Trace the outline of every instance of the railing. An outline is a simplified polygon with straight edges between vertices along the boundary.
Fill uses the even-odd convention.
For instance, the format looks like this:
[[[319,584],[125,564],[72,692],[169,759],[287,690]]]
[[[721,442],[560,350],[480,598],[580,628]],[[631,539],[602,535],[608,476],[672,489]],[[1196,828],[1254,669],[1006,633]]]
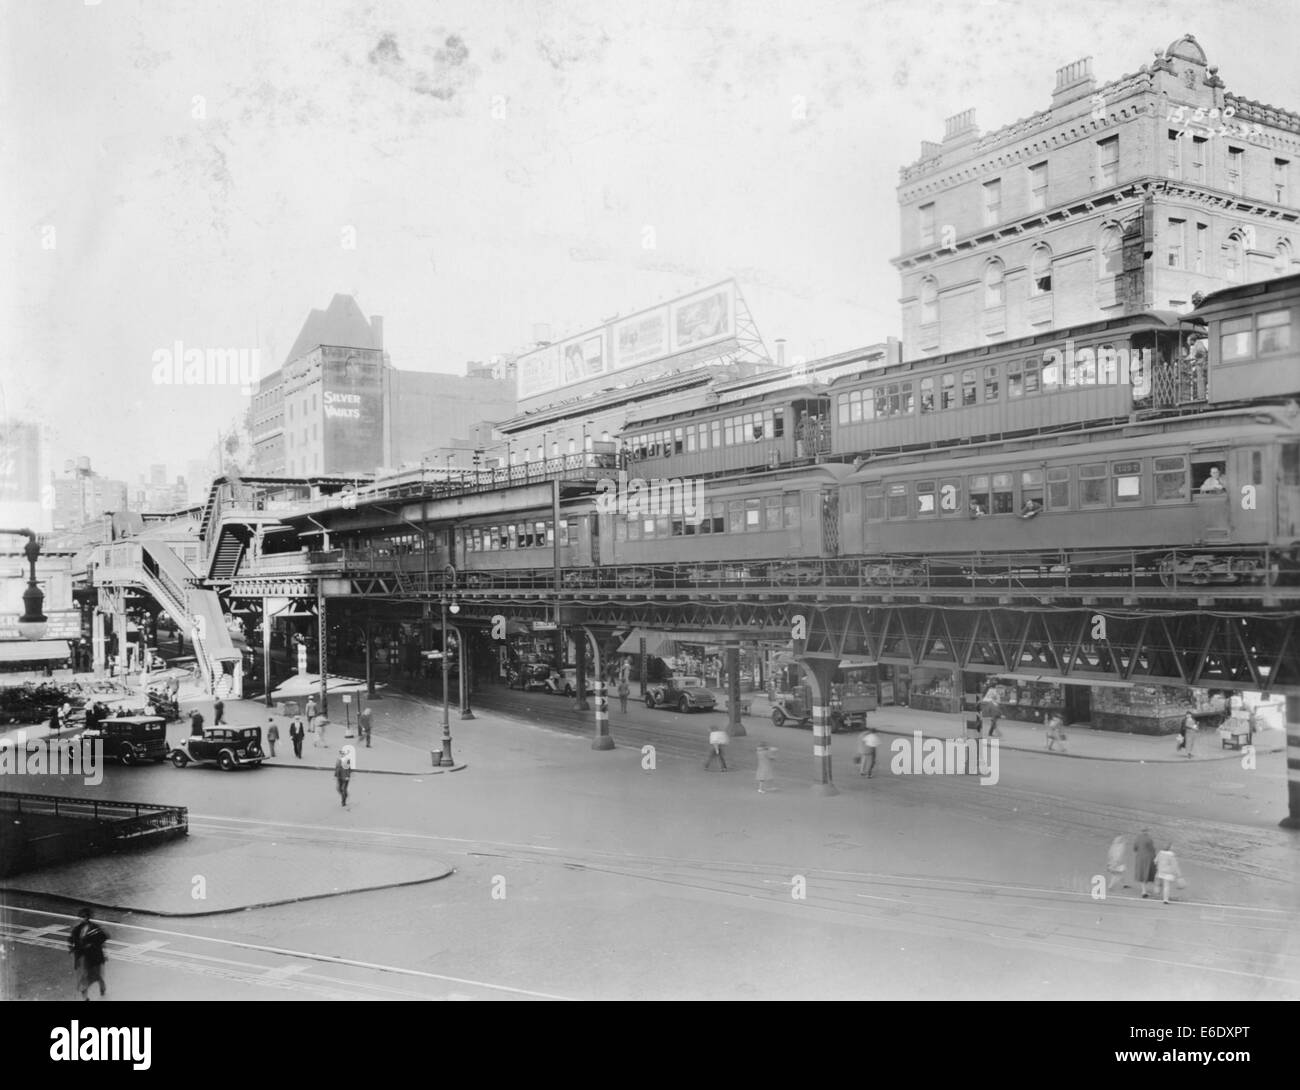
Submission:
[[[187,824],[187,808],[179,806],[12,792],[0,792],[0,810],[18,815],[41,815],[89,820],[99,822],[126,822],[129,829],[144,828],[148,822],[158,822],[161,818],[174,826]]]
[[[306,571],[309,564],[309,553],[305,550],[293,553],[265,555],[254,558],[246,557],[238,572],[242,575],[259,575],[276,573]]]

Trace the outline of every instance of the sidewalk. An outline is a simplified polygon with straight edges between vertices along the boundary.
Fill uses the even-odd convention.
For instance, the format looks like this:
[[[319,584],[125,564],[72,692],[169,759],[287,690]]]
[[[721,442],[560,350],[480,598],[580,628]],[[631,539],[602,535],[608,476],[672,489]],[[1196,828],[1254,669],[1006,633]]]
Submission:
[[[1066,751],[1046,749],[1045,725],[1001,719],[997,725],[1002,748],[1035,752],[1070,758],[1141,763],[1185,763],[1190,759],[1175,748],[1177,736],[1136,734],[1096,730],[1078,725],[1067,728]],[[955,738],[964,736],[965,715],[915,710],[907,707],[884,706],[869,714],[867,723],[880,734],[908,736],[919,730],[924,738]],[[1241,751],[1223,748],[1216,731],[1201,731],[1192,760],[1240,760]],[[1284,751],[1286,745],[1285,731],[1264,728],[1255,735],[1254,745],[1259,753]],[[765,695],[757,692],[742,697],[751,702],[750,717],[770,718],[771,706]]]

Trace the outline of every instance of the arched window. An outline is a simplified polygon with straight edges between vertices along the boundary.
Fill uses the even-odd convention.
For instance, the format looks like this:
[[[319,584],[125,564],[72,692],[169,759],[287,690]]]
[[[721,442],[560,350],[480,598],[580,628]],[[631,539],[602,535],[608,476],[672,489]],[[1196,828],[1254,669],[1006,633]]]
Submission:
[[[939,321],[938,304],[938,283],[931,277],[926,277],[921,281],[920,290],[920,320],[922,325],[934,324]]]
[[[1286,239],[1282,239],[1277,244],[1274,259],[1274,276],[1284,276],[1290,274],[1293,260],[1291,243]]]
[[[1120,230],[1117,226],[1111,225],[1102,229],[1099,244],[1099,277],[1105,278],[1119,275],[1122,271],[1122,236]]]
[[[1005,304],[1004,267],[1000,260],[994,259],[986,265],[984,276],[984,304],[986,309],[1000,307]]]
[[[1052,257],[1050,249],[1043,244],[1034,248],[1031,255],[1030,269],[1031,285],[1031,295],[1043,295],[1052,292]]]
[[[1222,248],[1223,266],[1225,278],[1231,283],[1238,283],[1242,281],[1243,259],[1243,241],[1240,233],[1234,229],[1228,236]]]
[[[576,451],[576,441],[572,436],[568,440],[568,454],[573,455]]]

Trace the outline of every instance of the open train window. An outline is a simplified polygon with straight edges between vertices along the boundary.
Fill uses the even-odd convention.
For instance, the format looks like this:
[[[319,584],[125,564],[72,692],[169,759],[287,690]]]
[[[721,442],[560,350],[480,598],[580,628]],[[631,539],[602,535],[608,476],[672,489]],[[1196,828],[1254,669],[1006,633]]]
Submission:
[[[1258,342],[1258,354],[1262,356],[1287,351],[1291,344],[1291,315],[1289,310],[1284,309],[1260,314],[1257,318]]]
[[[1050,510],[1063,510],[1070,508],[1070,494],[1071,472],[1070,467],[1055,467],[1047,469],[1047,502]]]
[[[1013,487],[1013,475],[1009,473],[998,473],[992,475],[992,501],[991,514],[1009,514],[1015,511]]]
[[[1225,490],[1223,480],[1226,464],[1221,455],[1210,457],[1203,456],[1191,462],[1191,486],[1194,491],[1204,494],[1221,493]],[[1219,484],[1208,483],[1215,481]]]
[[[1114,499],[1116,503],[1132,503],[1141,501],[1141,472],[1142,466],[1140,461],[1116,462],[1112,468]]]
[[[898,519],[907,518],[909,513],[908,494],[908,485],[904,482],[888,485],[887,492],[887,514],[889,519]]]
[[[985,515],[990,512],[989,491],[989,477],[984,474],[970,477],[969,486],[969,506],[972,514]]]
[[[937,513],[936,482],[931,480],[917,482],[915,486],[916,494],[916,509],[919,516],[933,516]]]
[[[1170,502],[1188,499],[1188,480],[1186,459],[1180,455],[1176,457],[1158,457],[1153,460],[1154,493],[1156,502]]]
[[[934,377],[928,377],[920,380],[920,412],[924,414],[933,411],[935,407]]]
[[[1039,469],[1021,471],[1021,512],[1023,515],[1032,503],[1037,511],[1042,509],[1044,505],[1044,471]]]
[[[1079,502],[1081,507],[1107,507],[1106,481],[1108,476],[1106,463],[1099,463],[1079,466]]]

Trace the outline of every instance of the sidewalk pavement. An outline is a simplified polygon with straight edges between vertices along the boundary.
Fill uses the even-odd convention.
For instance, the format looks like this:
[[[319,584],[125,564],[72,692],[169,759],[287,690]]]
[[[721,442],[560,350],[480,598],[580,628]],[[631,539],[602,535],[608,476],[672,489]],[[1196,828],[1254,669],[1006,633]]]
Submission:
[[[1150,735],[1098,730],[1079,725],[1068,727],[1065,748],[1047,751],[1045,725],[1002,719],[997,724],[1002,748],[1047,753],[1056,756],[1096,760],[1147,763],[1213,759],[1240,760],[1241,751],[1223,747],[1217,731],[1201,731],[1191,758],[1175,748],[1177,735]],[[883,706],[868,714],[868,725],[881,734],[910,736],[919,730],[924,738],[956,738],[965,736],[965,715],[924,711],[898,706]],[[1285,731],[1263,728],[1255,734],[1254,744],[1258,752],[1282,752],[1286,746]],[[765,694],[742,694],[742,699],[750,701],[750,717],[770,718],[771,706]]]

